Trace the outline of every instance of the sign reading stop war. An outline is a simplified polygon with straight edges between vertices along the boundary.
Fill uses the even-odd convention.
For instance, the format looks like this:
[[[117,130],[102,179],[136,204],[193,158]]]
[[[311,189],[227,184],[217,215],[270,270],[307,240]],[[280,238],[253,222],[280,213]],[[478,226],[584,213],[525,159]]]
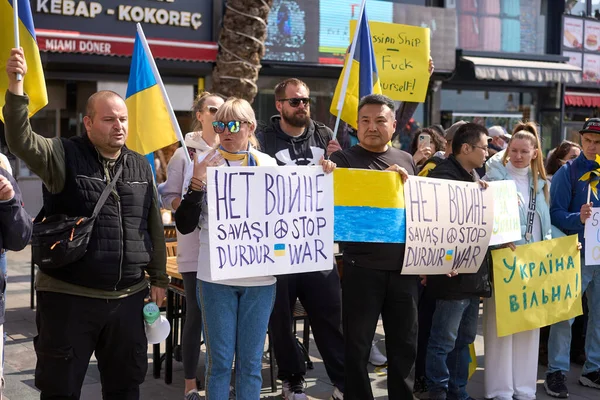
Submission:
[[[488,189],[484,190],[479,184],[412,176],[405,183],[405,201],[407,233],[406,238],[406,246],[402,273],[423,275],[438,274],[447,274],[455,269],[460,273],[477,273],[484,258],[492,235],[493,219],[493,191]]]
[[[370,22],[369,24],[381,86],[383,94],[396,101],[424,102],[430,78],[428,70],[429,66],[430,46],[430,29],[416,26],[379,22]],[[351,33],[349,37],[353,37],[357,21],[353,20],[351,24]]]
[[[585,230],[584,234],[585,240],[585,265],[600,265],[600,208],[594,207],[592,210],[592,216],[585,221]]]
[[[331,270],[333,263],[333,174],[325,174],[320,166],[299,168],[279,167],[243,167],[209,168],[207,184],[207,200],[209,212],[209,234],[211,279],[218,280],[326,270]]]

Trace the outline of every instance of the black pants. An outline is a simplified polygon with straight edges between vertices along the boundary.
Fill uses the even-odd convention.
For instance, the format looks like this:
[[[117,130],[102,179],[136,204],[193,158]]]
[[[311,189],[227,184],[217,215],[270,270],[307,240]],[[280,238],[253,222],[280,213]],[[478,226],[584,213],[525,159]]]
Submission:
[[[142,311],[147,290],[125,298],[116,300],[104,300],[43,291],[37,293],[37,302],[36,321],[38,334],[34,339],[37,362],[35,373],[35,385],[41,392],[40,400],[74,400],[80,398],[81,390],[91,356],[95,352],[101,377],[103,400],[139,400],[139,385],[144,381],[147,370],[147,344]]]
[[[368,374],[367,366],[372,343],[380,313],[382,315],[388,364],[388,399],[393,400],[413,399],[414,369],[417,347],[417,310],[418,282],[416,277],[400,275],[400,271],[386,271],[357,267],[345,258],[342,286],[343,322],[345,341],[345,388],[344,399],[349,400],[366,400],[373,399],[371,384]]]
[[[293,375],[306,375],[306,366],[303,357],[297,345],[292,329],[292,311],[297,298],[300,300],[309,317],[311,327],[316,345],[322,357],[326,371],[333,384],[344,392],[344,342],[341,330],[341,303],[340,282],[337,269],[333,267],[332,271],[325,271],[277,276],[276,298],[269,324],[270,335],[273,342],[275,356],[278,367],[278,378],[282,380],[288,379]]]

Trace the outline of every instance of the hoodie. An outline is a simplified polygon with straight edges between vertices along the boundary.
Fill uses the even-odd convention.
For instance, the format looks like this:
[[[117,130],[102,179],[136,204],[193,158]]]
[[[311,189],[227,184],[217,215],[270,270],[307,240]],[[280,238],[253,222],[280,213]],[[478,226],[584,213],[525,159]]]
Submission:
[[[265,153],[276,159],[278,165],[318,165],[321,157],[325,155],[328,144],[333,137],[333,131],[323,124],[310,119],[303,133],[297,137],[290,136],[282,130],[280,126],[281,116],[276,115],[271,118],[270,124],[268,125],[256,135],[260,145],[260,150]]]
[[[184,193],[186,193],[193,173],[193,163],[187,161],[184,148],[181,147],[176,150],[167,167],[167,180],[159,186],[159,192],[162,198],[163,206],[173,211],[172,202],[177,198],[182,198]],[[190,233],[185,235],[176,229],[178,246],[177,247],[177,260],[178,270],[180,273],[193,272],[197,272],[200,246],[200,230],[198,227]],[[193,132],[186,134],[185,140],[186,146],[202,153],[206,153],[212,149],[202,138],[200,134]]]

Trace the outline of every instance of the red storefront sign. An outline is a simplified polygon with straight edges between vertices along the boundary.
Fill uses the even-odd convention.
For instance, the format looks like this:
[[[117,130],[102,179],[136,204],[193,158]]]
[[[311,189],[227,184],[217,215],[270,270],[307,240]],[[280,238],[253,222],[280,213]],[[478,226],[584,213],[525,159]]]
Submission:
[[[119,56],[131,56],[134,43],[134,37],[129,37],[109,35],[101,35],[67,31],[36,29],[38,47],[42,51],[64,53],[74,53]],[[218,48],[217,43],[207,42],[197,42],[147,38],[154,57],[160,59],[165,59],[202,62],[215,62]]]

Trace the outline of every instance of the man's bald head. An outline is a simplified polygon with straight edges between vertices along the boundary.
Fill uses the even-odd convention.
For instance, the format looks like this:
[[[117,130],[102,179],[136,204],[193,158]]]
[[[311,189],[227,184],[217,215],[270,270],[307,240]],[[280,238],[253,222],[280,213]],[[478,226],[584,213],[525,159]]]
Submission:
[[[104,101],[111,98],[116,97],[120,99],[124,102],[123,98],[117,93],[113,91],[109,90],[103,90],[95,93],[90,96],[87,101],[86,106],[86,115],[90,117],[93,120],[96,113],[96,107],[99,101]]]

